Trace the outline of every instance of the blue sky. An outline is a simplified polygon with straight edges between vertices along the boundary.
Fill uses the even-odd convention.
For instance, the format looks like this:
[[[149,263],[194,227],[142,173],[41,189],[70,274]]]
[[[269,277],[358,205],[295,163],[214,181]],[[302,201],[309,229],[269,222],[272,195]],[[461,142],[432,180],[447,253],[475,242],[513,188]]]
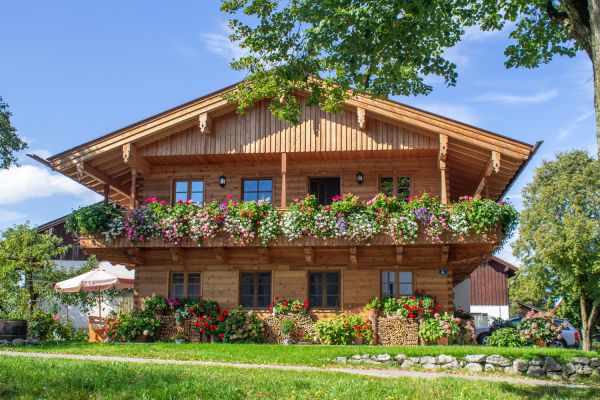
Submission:
[[[11,107],[13,124],[30,143],[30,151],[45,157],[243,79],[243,74],[229,69],[229,60],[241,52],[227,40],[226,16],[218,11],[219,0],[165,2],[156,0],[86,2],[74,1],[49,2],[41,1],[4,2],[0,19],[3,33],[2,60],[0,64],[0,94]],[[530,143],[544,139],[544,144],[530,166],[513,187],[508,196],[519,208],[521,187],[529,181],[540,160],[552,158],[557,151],[586,148],[595,154],[592,72],[590,60],[583,53],[574,59],[560,58],[538,69],[505,69],[503,51],[508,43],[507,32],[484,33],[472,28],[458,47],[448,50],[448,58],[458,65],[459,78],[457,87],[447,88],[440,79],[428,79],[434,86],[433,94],[426,96],[393,98],[400,101]],[[0,172],[0,229],[28,220],[33,224],[39,224],[68,213],[74,208],[98,200],[97,196],[79,185],[38,165],[22,155],[20,168]],[[501,256],[513,260],[509,250],[503,249]]]

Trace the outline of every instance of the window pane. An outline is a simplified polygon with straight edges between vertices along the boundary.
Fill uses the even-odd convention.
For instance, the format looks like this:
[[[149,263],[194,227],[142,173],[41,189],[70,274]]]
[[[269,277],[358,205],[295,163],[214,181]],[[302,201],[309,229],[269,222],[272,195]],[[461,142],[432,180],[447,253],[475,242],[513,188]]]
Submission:
[[[394,187],[393,178],[389,177],[383,177],[381,178],[380,179],[380,191],[381,193],[386,195],[386,196],[390,197],[394,196]]]
[[[381,295],[384,297],[396,297],[395,288],[395,278],[396,274],[393,272],[382,272],[382,276],[381,283],[382,281]]]
[[[310,273],[309,278],[309,302],[312,307],[323,307],[323,273]]]
[[[179,193],[180,192],[187,193],[188,189],[188,182],[186,181],[177,181],[175,185],[175,191]]]
[[[191,193],[191,200],[198,203],[203,203],[203,193],[201,192]]]
[[[204,188],[204,183],[201,179],[200,181],[193,181],[192,184],[192,189],[191,187],[192,192],[203,192]]]
[[[272,189],[272,180],[268,179],[269,180],[259,180],[258,189],[260,191],[266,191],[270,192]]]
[[[258,184],[257,180],[245,180],[244,183],[244,191],[257,191],[258,189]]]
[[[400,285],[399,283],[399,295],[404,296],[413,294],[412,284],[409,283],[405,284],[401,283]]]
[[[256,201],[258,200],[258,196],[257,192],[244,192],[243,199],[245,201]]]
[[[340,272],[333,272],[331,273],[327,273],[327,307],[339,307],[340,283]]]
[[[184,202],[188,200],[187,197],[187,192],[185,193],[176,193],[175,197],[175,201],[176,203],[180,201],[180,200]]]
[[[257,198],[259,200],[267,200],[268,198],[269,202],[272,198],[272,192],[268,191],[261,191],[263,192],[259,192]]]
[[[400,199],[408,199],[411,195],[411,190],[410,177],[398,177],[397,181],[398,191],[398,196],[396,196]]]
[[[187,297],[194,298],[199,298],[200,296],[200,273],[192,273],[188,274],[188,290]]]
[[[412,283],[412,272],[399,272],[399,282],[402,283]]]
[[[184,274],[182,273],[174,273],[172,275],[171,292],[171,296],[176,298],[180,298],[184,297]]]

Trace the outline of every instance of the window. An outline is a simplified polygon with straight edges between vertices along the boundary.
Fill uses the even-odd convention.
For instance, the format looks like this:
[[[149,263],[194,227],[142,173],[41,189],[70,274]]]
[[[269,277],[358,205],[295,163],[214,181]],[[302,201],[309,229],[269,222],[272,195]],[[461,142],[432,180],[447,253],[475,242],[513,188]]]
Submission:
[[[311,272],[309,275],[309,302],[311,307],[330,308],[340,308],[340,290],[341,276],[340,272]]]
[[[381,274],[381,297],[391,297],[404,296],[413,294],[413,272],[402,271],[396,272],[383,271]]]
[[[245,179],[243,182],[243,201],[272,200],[272,179]]]
[[[175,203],[181,201],[185,202],[191,200],[199,203],[203,203],[204,197],[204,180],[179,180],[174,182],[174,194],[173,198]]]
[[[398,199],[407,200],[411,195],[411,178],[407,176],[398,176],[394,177],[380,177],[380,192],[390,197],[396,196]]]
[[[242,307],[257,308],[267,308],[271,300],[271,272],[240,272],[240,303]]]
[[[200,273],[181,273],[171,273],[171,284],[170,297],[178,298],[182,298],[186,297],[191,298],[200,298],[201,294]]]
[[[474,324],[476,329],[485,328],[489,328],[490,324],[489,323],[489,319],[488,314],[484,313],[472,313]]]
[[[335,196],[339,196],[341,192],[341,185],[339,177],[317,177],[313,178],[310,178],[309,185],[309,192],[311,195],[315,195],[318,204],[325,205],[331,204]]]

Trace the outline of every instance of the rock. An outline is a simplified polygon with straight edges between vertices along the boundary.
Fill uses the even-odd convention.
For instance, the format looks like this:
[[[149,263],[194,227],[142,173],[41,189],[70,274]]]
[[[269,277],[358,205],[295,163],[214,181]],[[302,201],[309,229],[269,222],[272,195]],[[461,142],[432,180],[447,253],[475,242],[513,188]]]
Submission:
[[[437,364],[431,363],[427,363],[422,365],[423,369],[432,370],[437,369],[439,366]]]
[[[460,369],[461,367],[459,363],[455,360],[453,362],[445,364],[442,367],[447,369],[456,370]]]
[[[588,365],[584,365],[582,366],[576,366],[576,370],[575,373],[579,375],[582,375],[587,376],[591,375],[594,370],[590,367]],[[580,368],[577,367],[582,367]]]
[[[571,363],[566,363],[562,365],[562,369],[563,375],[568,376],[569,376],[575,373],[576,371],[575,366]]]
[[[522,372],[522,373],[527,371],[530,365],[529,362],[523,359],[515,359],[513,362],[513,369],[518,372]]]
[[[0,340],[0,347],[5,346],[10,346],[11,344],[12,343],[7,340]]]
[[[576,365],[589,365],[590,363],[590,359],[586,357],[573,357],[572,359],[572,363]]]
[[[479,372],[483,371],[483,367],[480,363],[474,362],[470,362],[463,368],[469,371],[475,372]]]
[[[485,364],[484,367],[484,371],[491,371],[495,370],[495,368],[493,364]]]
[[[502,356],[496,355],[490,355],[492,356],[488,356],[485,360],[486,364],[498,365],[499,366],[506,367],[512,365],[512,362],[508,359]]]
[[[545,372],[557,372],[562,370],[562,368],[560,364],[552,357],[546,357],[543,368]]]
[[[379,362],[387,362],[391,360],[391,356],[388,354],[381,354],[376,356],[376,361]]]
[[[413,367],[415,363],[411,360],[409,359],[407,359],[403,361],[401,365],[402,368],[411,368]]]
[[[361,355],[357,354],[354,355],[350,358],[353,360],[360,360],[362,359]]]
[[[40,340],[32,338],[30,338],[28,339],[27,340],[30,345],[40,345],[43,343]]]
[[[438,358],[436,357],[429,356],[425,356],[420,358],[419,363],[424,365],[427,364],[437,364],[438,362]]]
[[[398,354],[394,357],[395,359],[398,363],[402,363],[403,361],[407,359],[406,355],[402,354]]]
[[[443,355],[438,356],[438,363],[441,364],[446,364],[456,362],[456,358],[451,356],[442,354]]]
[[[364,354],[360,357],[363,359],[369,359],[370,357],[370,355],[368,354]]]
[[[340,363],[345,363],[347,362],[347,358],[345,357],[336,357],[334,360],[335,362]]]
[[[552,379],[553,380],[563,380],[563,375],[559,373],[555,372],[549,372],[545,375],[548,377]]]
[[[537,366],[533,365],[529,367],[527,371],[527,374],[533,376],[542,376],[544,375],[544,371],[542,367],[541,366]]]
[[[15,346],[23,346],[27,344],[26,340],[25,339],[17,338],[12,341],[12,345]]]
[[[600,367],[600,358],[596,358],[598,357],[590,359],[590,367],[594,368],[599,367]]]
[[[543,366],[544,362],[544,360],[540,358],[534,358],[534,359],[530,361],[530,365],[537,366]]]
[[[486,355],[468,355],[464,357],[464,361],[468,363],[481,363],[485,362],[486,358]]]
[[[422,358],[419,357],[409,357],[409,361],[410,359],[414,364],[418,364],[420,363],[420,359]]]
[[[466,366],[467,364],[467,362],[463,360],[459,362],[461,363],[460,364],[461,368]]]

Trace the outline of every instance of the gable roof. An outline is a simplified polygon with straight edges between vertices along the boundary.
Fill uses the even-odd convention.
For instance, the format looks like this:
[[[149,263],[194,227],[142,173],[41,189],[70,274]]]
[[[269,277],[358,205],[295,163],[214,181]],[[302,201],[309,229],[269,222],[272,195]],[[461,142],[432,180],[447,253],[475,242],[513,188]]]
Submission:
[[[344,107],[356,113],[360,108],[368,118],[406,128],[415,133],[434,138],[437,142],[441,136],[447,137],[448,146],[448,159],[453,169],[451,183],[460,187],[476,187],[481,178],[476,171],[484,170],[490,166],[490,153],[495,152],[503,159],[498,173],[489,177],[487,184],[493,189],[489,197],[496,198],[502,197],[540,145],[532,145],[467,124],[394,101],[374,98],[360,94],[345,101]],[[49,157],[46,163],[49,167],[74,179],[99,193],[103,193],[104,183],[111,183],[111,200],[121,203],[127,200],[128,166],[124,164],[121,170],[102,167],[109,158],[115,163],[121,158],[123,146],[129,144],[141,147],[186,130],[198,128],[200,115],[211,115],[215,119],[234,112],[235,107],[223,98],[224,94],[235,90],[237,83],[137,122]],[[87,167],[85,176],[80,172],[84,162]]]

